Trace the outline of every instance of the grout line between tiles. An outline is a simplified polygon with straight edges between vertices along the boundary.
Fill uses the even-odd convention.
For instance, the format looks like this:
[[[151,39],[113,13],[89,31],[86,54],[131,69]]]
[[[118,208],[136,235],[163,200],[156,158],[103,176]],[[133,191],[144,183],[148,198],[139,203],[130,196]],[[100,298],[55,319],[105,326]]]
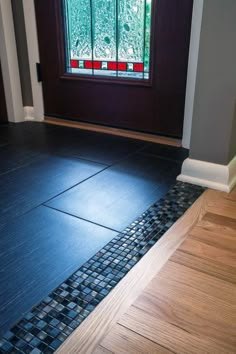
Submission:
[[[66,215],[68,215],[87,222],[94,225],[107,229],[111,231],[113,231],[117,233],[121,234],[124,232],[114,229],[113,229],[109,227],[92,221],[78,216],[61,210],[51,206],[44,204],[41,205],[43,206],[56,211]]]
[[[90,176],[76,184],[66,189],[62,192],[41,203],[39,206],[42,205],[44,205],[49,202],[55,198],[56,198],[72,189],[83,183],[96,176],[102,172],[103,172],[109,168],[110,168],[110,166],[106,166],[106,167],[94,174]]]

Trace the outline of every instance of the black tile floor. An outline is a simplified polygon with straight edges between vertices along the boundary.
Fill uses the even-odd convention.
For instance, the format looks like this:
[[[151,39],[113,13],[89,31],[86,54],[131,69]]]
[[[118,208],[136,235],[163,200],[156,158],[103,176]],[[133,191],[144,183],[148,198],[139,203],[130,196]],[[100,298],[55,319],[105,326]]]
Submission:
[[[139,153],[134,153],[133,155],[112,166],[93,177],[46,203],[46,205],[69,214],[85,219],[110,228],[114,230],[122,231],[131,222],[141,214],[157,200],[163,196],[174,182],[175,177],[180,173],[180,165],[178,162],[160,159],[155,156]]]
[[[0,127],[0,156],[1,160],[0,179],[0,353],[52,353],[68,336],[163,234],[196,199],[202,192],[201,188],[181,183],[175,184],[175,180],[180,171],[182,161],[187,155],[187,151],[183,149],[166,147],[159,145],[112,136],[47,125],[42,123],[24,123]]]

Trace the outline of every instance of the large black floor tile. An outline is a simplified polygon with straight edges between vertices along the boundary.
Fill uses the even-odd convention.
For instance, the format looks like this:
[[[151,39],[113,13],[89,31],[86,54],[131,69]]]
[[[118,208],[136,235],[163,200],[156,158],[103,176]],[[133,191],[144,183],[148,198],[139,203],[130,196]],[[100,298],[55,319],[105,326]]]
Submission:
[[[102,170],[105,166],[95,163],[89,162],[84,160],[64,158],[53,156],[42,156],[32,163],[23,168],[17,170],[4,175],[0,176],[0,225],[10,221],[15,217],[21,215],[51,198],[91,176]]]
[[[0,129],[0,147],[1,147],[8,144],[8,141],[6,137],[5,138],[5,134],[2,134],[1,136],[1,126]]]
[[[181,164],[163,159],[159,159],[154,156],[141,154],[136,154],[124,161],[107,169],[91,179],[50,201],[46,204],[52,207],[66,212],[73,215],[89,220],[113,229],[122,231],[125,227],[148,208],[153,203],[163,196],[174,182],[176,177],[180,173]]]
[[[7,142],[2,140],[0,140],[0,147],[6,146],[7,144]]]
[[[38,302],[48,295],[51,291],[68,277],[113,238],[117,235],[114,231],[109,230],[53,210],[45,207],[41,206],[6,226],[1,231],[0,244],[0,334],[3,334],[18,319],[27,311]]]
[[[5,139],[14,144],[23,145],[29,149],[36,152],[43,152],[62,155],[78,157],[96,162],[110,165],[139,150],[148,145],[148,144],[141,141],[105,134],[70,128],[57,126],[41,123],[20,123],[22,124],[13,127],[5,128]]]
[[[63,144],[57,147],[57,152],[71,156],[74,156],[105,164],[111,165],[122,159],[126,158],[127,156],[136,152],[148,145],[147,143],[140,141],[117,136],[86,131],[74,129],[70,129],[66,130],[64,129],[59,135],[59,131],[54,132],[54,139],[62,140],[60,137],[63,132]]]
[[[169,159],[182,162],[189,156],[189,150],[184,148],[171,146],[159,144],[150,144],[150,145],[143,149],[143,152],[148,154],[152,154],[157,156],[163,158]]]
[[[9,144],[0,146],[0,175],[8,172],[17,168],[22,167],[26,165],[35,160],[35,158],[40,155],[39,154],[38,152],[30,149],[27,149],[22,146],[12,145]]]
[[[39,143],[44,144],[49,136],[56,128],[56,126],[46,124],[37,122],[25,122],[21,123],[16,123],[18,124],[11,123],[7,125],[0,126],[0,140],[3,139],[9,143],[20,144],[26,145],[30,143],[34,144]]]

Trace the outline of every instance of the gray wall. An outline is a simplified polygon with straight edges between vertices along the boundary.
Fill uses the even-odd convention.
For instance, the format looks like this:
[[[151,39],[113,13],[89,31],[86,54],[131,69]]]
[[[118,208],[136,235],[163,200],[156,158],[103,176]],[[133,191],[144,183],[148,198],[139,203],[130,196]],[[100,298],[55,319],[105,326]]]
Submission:
[[[227,164],[236,153],[236,109],[235,105],[236,99],[236,0],[204,0],[203,14],[199,53],[194,107],[193,112],[193,118],[192,133],[190,149],[190,157],[194,159],[206,161],[221,164]]]
[[[26,37],[23,8],[22,0],[12,0],[12,6],[14,23],[16,40],[17,49],[20,75],[22,91],[23,106],[33,106],[32,90],[31,85],[29,65],[28,53]]]
[[[229,158],[232,159],[235,155],[236,157],[236,101],[235,99],[235,103],[234,118],[232,127],[231,138],[230,149],[229,154]]]

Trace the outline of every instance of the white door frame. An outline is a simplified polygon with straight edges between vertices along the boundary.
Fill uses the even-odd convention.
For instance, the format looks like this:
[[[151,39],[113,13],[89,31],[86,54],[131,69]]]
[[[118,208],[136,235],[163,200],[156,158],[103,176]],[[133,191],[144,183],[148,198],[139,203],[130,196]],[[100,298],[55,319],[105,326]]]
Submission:
[[[7,104],[10,120],[15,122],[24,120],[22,112],[23,108],[20,86],[19,70],[16,51],[15,38],[11,5],[11,0],[0,0],[0,8],[1,12],[0,21],[0,30],[3,29],[0,33],[0,48],[3,53],[1,56],[4,78],[4,83],[7,99]],[[184,123],[182,144],[186,148],[190,147],[192,120],[194,103],[195,89],[197,70],[199,46],[202,18],[203,6],[204,0],[194,0],[192,26],[190,47],[186,95]],[[23,0],[23,4],[29,60],[32,91],[34,105],[32,113],[34,120],[41,121],[44,119],[44,104],[43,99],[42,84],[37,82],[36,63],[40,62],[39,53],[35,11],[34,0]]]
[[[42,83],[37,81],[36,63],[40,63],[38,40],[35,11],[34,0],[23,0],[23,6],[24,16],[25,22],[26,36],[28,51],[29,62],[31,82],[33,100],[34,104],[33,111],[34,119],[38,121],[44,121],[44,105],[43,98]]]
[[[13,20],[12,9],[10,0],[0,0],[0,58],[2,69],[3,80],[6,102],[8,117],[8,121],[16,123],[24,121],[24,112],[22,100],[22,94],[20,81],[19,68],[17,54],[15,35]]]

